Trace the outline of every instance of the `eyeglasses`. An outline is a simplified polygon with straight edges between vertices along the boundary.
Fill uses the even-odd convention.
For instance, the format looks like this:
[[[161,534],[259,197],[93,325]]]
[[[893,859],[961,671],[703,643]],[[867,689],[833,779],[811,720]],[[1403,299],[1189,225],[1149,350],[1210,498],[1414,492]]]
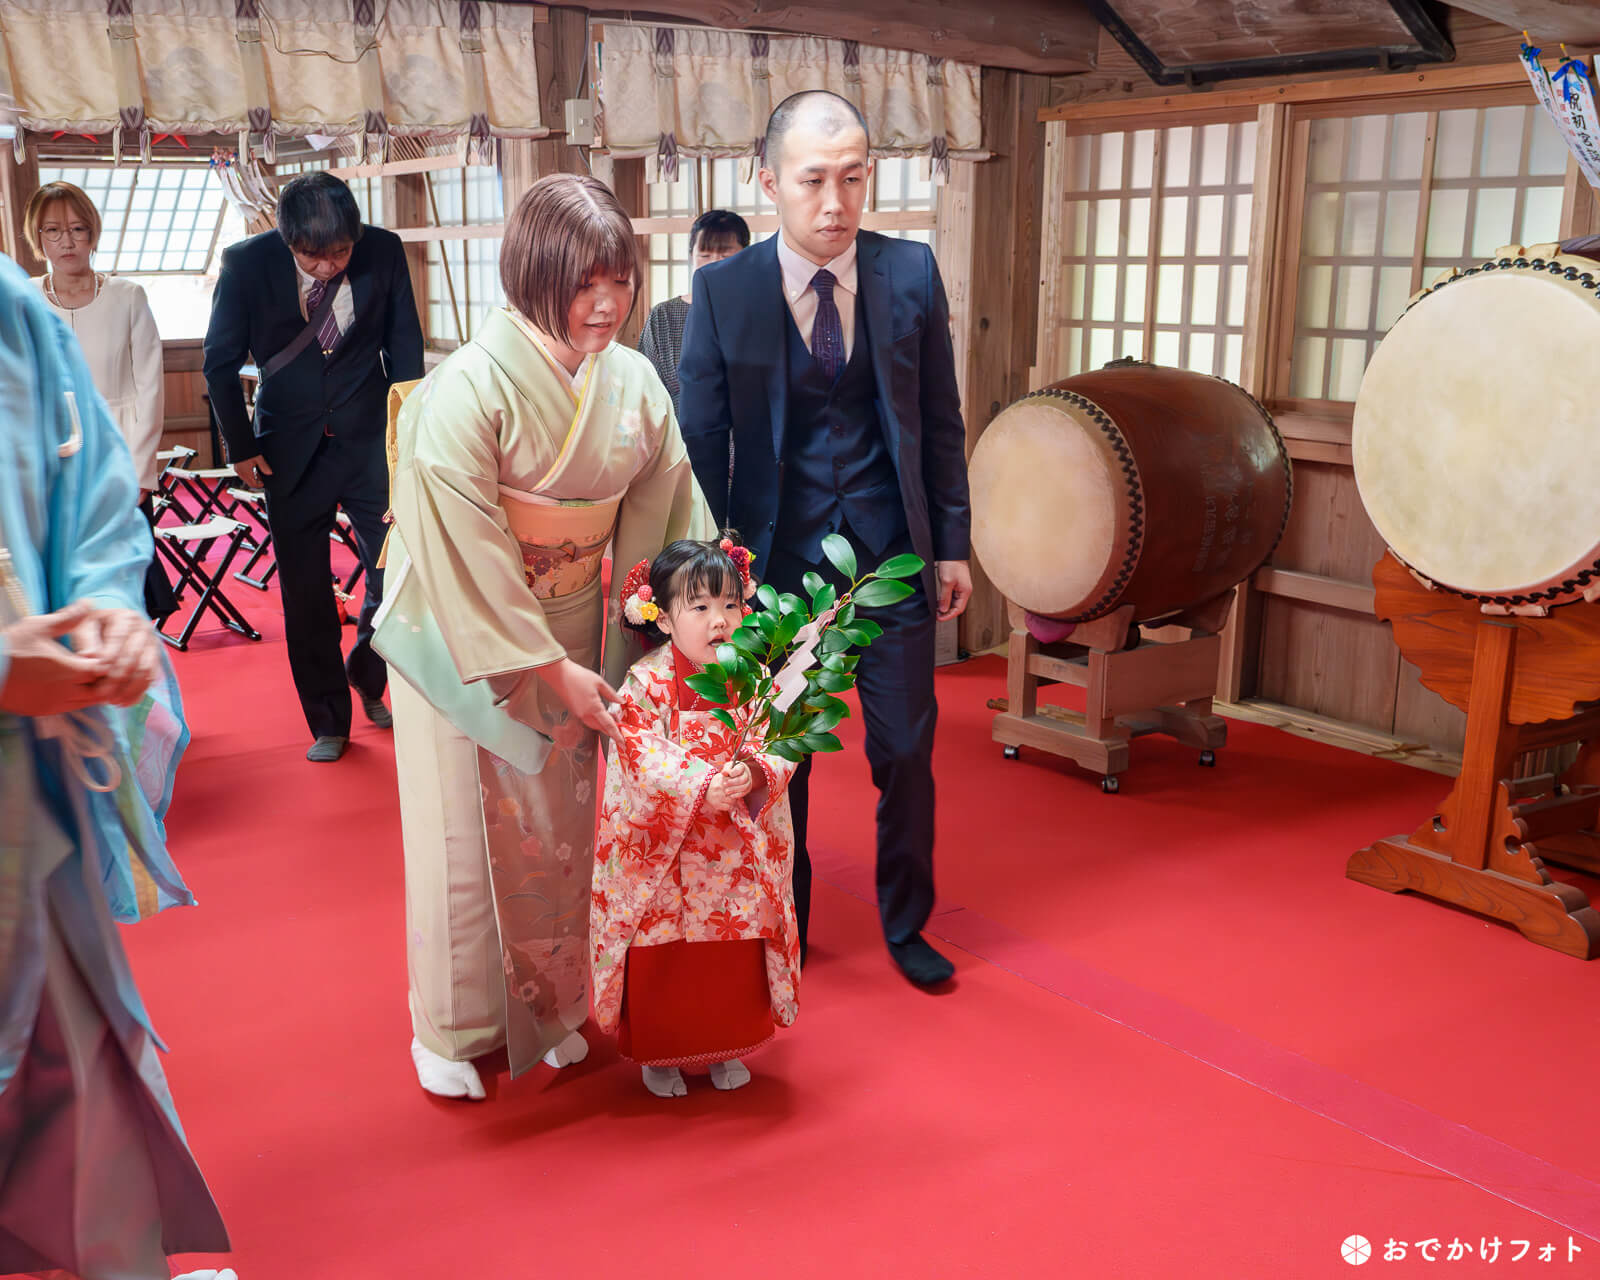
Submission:
[[[88,240],[92,235],[91,229],[86,226],[76,224],[66,228],[42,227],[39,232],[41,240],[51,243],[62,243],[66,241],[75,239]]]

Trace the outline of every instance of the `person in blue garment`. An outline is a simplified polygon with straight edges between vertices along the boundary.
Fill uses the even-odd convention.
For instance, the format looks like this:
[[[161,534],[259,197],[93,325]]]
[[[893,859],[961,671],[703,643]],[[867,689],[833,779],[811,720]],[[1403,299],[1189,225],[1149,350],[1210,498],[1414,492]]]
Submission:
[[[135,501],[138,485],[131,458],[72,337],[13,262],[0,261],[0,526],[0,1267],[0,1274],[57,1269],[83,1280],[168,1280],[170,1254],[229,1250],[221,1215],[187,1146],[156,1053],[159,1045],[134,982],[114,922],[193,900],[166,854],[161,819],[178,755],[187,739],[170,666],[142,608],[143,576],[151,555],[151,532]],[[139,722],[154,706],[164,711],[166,731],[151,735]]]

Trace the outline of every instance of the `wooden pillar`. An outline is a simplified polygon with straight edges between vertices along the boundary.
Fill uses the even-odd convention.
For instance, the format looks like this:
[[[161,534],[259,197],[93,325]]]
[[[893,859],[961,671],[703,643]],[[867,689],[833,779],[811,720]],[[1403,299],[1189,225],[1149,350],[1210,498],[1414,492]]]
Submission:
[[[383,196],[387,219],[391,226],[407,228],[426,227],[430,220],[426,173],[400,175],[383,180]],[[418,316],[426,336],[428,329],[430,289],[427,259],[428,247],[426,242],[407,241],[404,247]]]
[[[1291,116],[1287,104],[1267,102],[1258,108],[1251,225],[1252,252],[1246,293],[1240,379],[1244,388],[1264,404],[1272,395],[1271,374],[1274,359],[1273,302],[1279,283],[1273,278],[1288,193],[1283,189],[1287,180]],[[1217,697],[1233,703],[1255,695],[1262,621],[1261,596],[1249,580],[1238,584],[1233,610],[1222,634],[1222,649]]]
[[[504,207],[508,216],[528,188],[541,177],[554,172],[589,173],[583,149],[566,143],[564,102],[578,96],[579,85],[583,82],[588,54],[586,15],[582,9],[550,8],[547,21],[534,26],[535,63],[540,85],[540,114],[543,125],[554,132],[552,137],[541,139],[503,139],[500,144],[500,169]]]
[[[624,210],[634,219],[648,216],[648,191],[645,159],[612,160],[609,182]],[[617,337],[619,344],[636,346],[654,300],[651,296],[649,274],[645,266],[649,258],[648,236],[637,236],[637,241],[641,272],[640,285],[632,316]]]
[[[9,139],[0,144],[0,212],[3,216],[4,250],[29,276],[44,273],[47,264],[32,252],[23,233],[24,217],[28,201],[40,185],[36,155],[31,147],[27,149],[24,160],[20,164],[16,161]]]
[[[982,72],[983,139],[992,159],[977,165],[955,165],[966,174],[954,177],[939,199],[940,256],[949,292],[969,455],[993,417],[1026,391],[1036,343],[1044,132],[1036,114],[1049,101],[1046,77],[988,68]],[[1004,643],[1009,632],[1005,601],[974,558],[974,597],[961,623],[961,647],[978,653]]]

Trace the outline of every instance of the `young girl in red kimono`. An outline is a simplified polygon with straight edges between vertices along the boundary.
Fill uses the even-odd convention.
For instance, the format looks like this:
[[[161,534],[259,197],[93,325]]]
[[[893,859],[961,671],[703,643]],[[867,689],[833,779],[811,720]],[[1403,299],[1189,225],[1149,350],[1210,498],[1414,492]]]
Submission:
[[[621,1054],[642,1066],[645,1086],[663,1098],[687,1093],[680,1067],[705,1064],[717,1089],[737,1089],[751,1078],[740,1058],[792,1023],[797,1013],[798,937],[792,894],[793,830],[785,789],[796,765],[746,748],[733,759],[739,734],[710,714],[714,707],[684,682],[710,661],[743,619],[749,554],[726,538],[719,542],[677,541],[632,572],[622,591],[626,618],[638,628],[652,624],[669,639],[631,667],[620,693],[620,739],[609,750],[591,905],[592,986],[596,1020],[602,1030],[618,1034]]]

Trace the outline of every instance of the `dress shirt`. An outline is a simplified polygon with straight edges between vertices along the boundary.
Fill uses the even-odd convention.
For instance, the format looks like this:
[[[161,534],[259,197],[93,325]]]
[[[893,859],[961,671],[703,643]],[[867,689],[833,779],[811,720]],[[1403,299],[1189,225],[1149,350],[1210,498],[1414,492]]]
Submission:
[[[840,315],[846,362],[852,354],[857,291],[857,244],[853,238],[846,250],[821,267],[805,258],[789,246],[780,229],[778,234],[777,255],[782,270],[784,294],[800,335],[809,352],[818,303],[811,281],[818,270],[827,269],[835,276],[834,298]]]
[[[342,280],[333,302],[333,315],[339,326],[341,334],[348,333],[353,323],[353,293],[347,274]],[[316,282],[316,278],[301,270],[297,261],[296,270],[298,279],[300,303],[303,316],[309,321],[310,317],[307,301],[310,290]]]

